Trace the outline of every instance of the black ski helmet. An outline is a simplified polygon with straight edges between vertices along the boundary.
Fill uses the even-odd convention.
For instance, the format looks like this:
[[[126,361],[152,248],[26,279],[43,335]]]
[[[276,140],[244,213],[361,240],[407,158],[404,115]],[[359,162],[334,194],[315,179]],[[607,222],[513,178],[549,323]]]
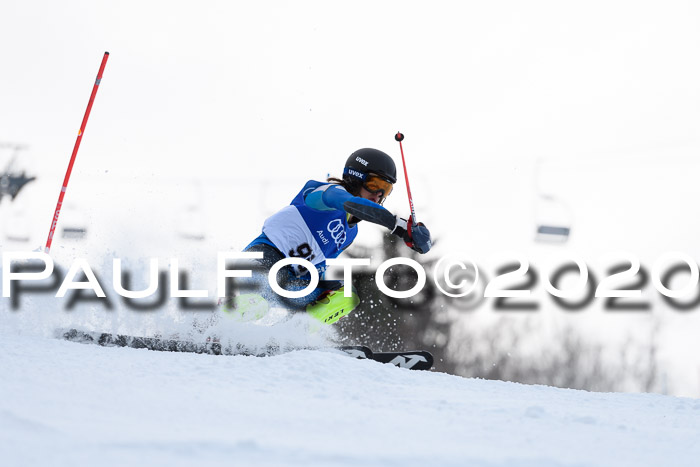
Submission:
[[[352,153],[346,162],[343,174],[343,178],[352,181],[364,181],[369,173],[375,173],[393,184],[397,182],[396,173],[396,167],[392,158],[388,155],[380,150],[369,148],[363,148]]]

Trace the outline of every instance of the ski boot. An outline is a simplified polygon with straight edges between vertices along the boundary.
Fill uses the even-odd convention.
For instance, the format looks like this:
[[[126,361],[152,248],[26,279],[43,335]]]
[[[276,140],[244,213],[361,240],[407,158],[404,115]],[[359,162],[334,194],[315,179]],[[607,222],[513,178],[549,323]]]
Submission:
[[[265,298],[258,294],[252,293],[226,298],[222,304],[222,310],[239,321],[244,322],[257,321],[266,315],[270,308],[269,304]]]
[[[326,292],[315,301],[306,307],[306,312],[319,321],[324,324],[331,324],[336,322],[343,317],[347,315],[360,303],[360,299],[353,288],[351,297],[344,297],[344,286],[336,290],[331,290]]]

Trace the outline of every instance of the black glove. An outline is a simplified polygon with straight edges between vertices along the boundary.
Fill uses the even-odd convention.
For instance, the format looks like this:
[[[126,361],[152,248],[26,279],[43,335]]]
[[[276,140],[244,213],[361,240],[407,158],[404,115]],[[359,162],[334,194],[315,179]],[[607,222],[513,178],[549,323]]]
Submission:
[[[408,220],[397,217],[396,218],[396,224],[392,232],[394,234],[403,239],[407,246],[422,254],[428,253],[432,245],[430,233],[423,223],[414,224],[411,216]]]

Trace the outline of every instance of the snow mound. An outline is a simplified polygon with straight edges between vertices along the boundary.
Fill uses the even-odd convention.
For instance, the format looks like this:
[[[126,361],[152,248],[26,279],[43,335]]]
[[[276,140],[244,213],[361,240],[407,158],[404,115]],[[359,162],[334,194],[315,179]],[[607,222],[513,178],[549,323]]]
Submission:
[[[697,436],[700,425],[700,400],[645,394],[604,394],[463,378],[434,372],[417,372],[365,360],[355,360],[334,351],[297,351],[273,357],[216,356],[101,347],[0,331],[0,447],[4,465],[68,465],[94,463],[105,466],[132,463],[176,466],[206,463],[218,465],[357,465],[590,466],[697,465],[700,452]]]

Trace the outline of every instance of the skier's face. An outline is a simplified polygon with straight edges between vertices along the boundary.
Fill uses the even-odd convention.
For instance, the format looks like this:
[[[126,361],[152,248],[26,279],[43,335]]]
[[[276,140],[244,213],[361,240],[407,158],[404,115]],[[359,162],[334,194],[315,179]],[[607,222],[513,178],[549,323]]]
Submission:
[[[360,196],[371,201],[381,204],[392,191],[393,187],[392,183],[378,175],[370,173],[366,180],[362,186]]]
[[[376,203],[381,204],[382,201],[383,203],[383,196],[382,192],[380,192],[372,193],[363,187],[362,187],[360,191],[360,196],[365,199],[367,199]]]

